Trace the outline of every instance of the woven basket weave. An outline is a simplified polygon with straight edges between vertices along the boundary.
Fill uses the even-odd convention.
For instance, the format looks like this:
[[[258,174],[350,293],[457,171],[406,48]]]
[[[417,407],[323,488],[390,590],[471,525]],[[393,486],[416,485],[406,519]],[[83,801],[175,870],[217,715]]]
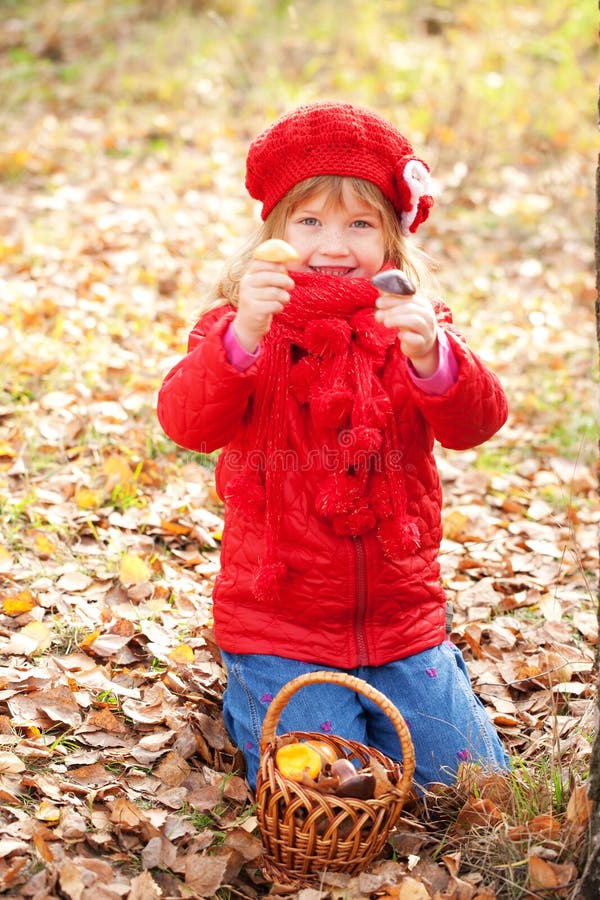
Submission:
[[[322,671],[310,673],[294,679],[284,686],[271,703],[264,721],[261,739],[261,758],[256,787],[257,817],[265,852],[261,865],[266,878],[281,883],[303,883],[309,885],[326,869],[353,875],[365,869],[381,852],[410,792],[415,765],[413,745],[406,725],[398,710],[384,695],[359,678],[343,673]],[[357,762],[360,769],[374,759],[387,769],[390,780],[390,791],[374,799],[362,800],[323,793],[285,777],[275,765],[275,756],[282,739],[275,736],[281,711],[295,692],[303,687],[318,683],[335,683],[362,694],[379,706],[392,722],[399,737],[403,759],[402,766],[375,749],[358,742],[329,734],[296,731],[287,733],[284,739],[312,739],[327,743],[335,749],[337,755]]]

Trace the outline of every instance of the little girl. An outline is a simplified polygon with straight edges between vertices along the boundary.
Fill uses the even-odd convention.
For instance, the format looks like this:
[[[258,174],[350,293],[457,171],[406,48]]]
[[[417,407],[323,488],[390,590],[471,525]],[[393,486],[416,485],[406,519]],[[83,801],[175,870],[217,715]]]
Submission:
[[[441,489],[432,451],[435,439],[449,449],[468,449],[489,439],[506,421],[507,403],[500,383],[452,327],[450,309],[419,291],[405,298],[377,291],[369,279],[386,268],[401,268],[419,282],[417,265],[411,261],[410,236],[428,216],[432,204],[428,168],[397,129],[376,114],[352,105],[332,102],[302,106],[279,119],[250,145],[245,186],[261,204],[264,223],[220,285],[219,297],[190,333],[188,354],[168,373],[159,394],[158,415],[165,432],[182,447],[207,453],[222,447],[216,471],[217,488],[226,506],[220,570],[214,589],[215,633],[228,673],[223,716],[233,738],[245,755],[249,783],[255,785],[261,727],[268,704],[283,685],[302,673],[322,669],[343,670],[364,679],[387,696],[404,715],[415,747],[417,786],[452,781],[462,760],[502,770],[509,764],[491,721],[473,691],[461,654],[446,638],[446,602],[437,558],[441,536]],[[391,758],[402,759],[394,726],[374,704],[341,686],[328,684],[306,687],[294,695],[280,716],[280,731],[326,731],[376,747]],[[257,245],[272,237],[286,240],[299,254],[288,266],[252,258]]]

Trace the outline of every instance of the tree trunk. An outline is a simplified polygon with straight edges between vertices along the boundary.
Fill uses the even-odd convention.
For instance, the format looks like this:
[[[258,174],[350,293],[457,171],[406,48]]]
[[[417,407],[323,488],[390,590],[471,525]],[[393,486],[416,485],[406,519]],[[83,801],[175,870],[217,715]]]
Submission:
[[[588,794],[593,803],[593,808],[590,823],[590,837],[586,865],[578,889],[576,896],[589,900],[597,900],[600,896],[600,732],[597,732],[592,753]],[[595,237],[596,291],[595,313],[596,319],[596,332],[597,342],[600,350],[600,158],[598,159],[596,174],[596,214]],[[600,640],[596,652],[596,661],[597,671],[600,671]],[[600,690],[597,696],[598,707],[600,712]],[[600,601],[597,607],[600,624]]]

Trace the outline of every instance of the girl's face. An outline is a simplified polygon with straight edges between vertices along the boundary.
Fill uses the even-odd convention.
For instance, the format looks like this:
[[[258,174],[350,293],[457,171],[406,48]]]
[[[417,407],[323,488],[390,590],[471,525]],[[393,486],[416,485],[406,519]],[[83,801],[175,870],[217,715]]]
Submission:
[[[384,234],[380,212],[359,196],[347,182],[343,184],[340,202],[332,201],[330,193],[325,190],[310,196],[293,209],[286,223],[284,237],[299,253],[300,259],[290,264],[289,269],[293,271],[321,273],[341,277],[358,277],[369,278],[380,270],[385,260]]]

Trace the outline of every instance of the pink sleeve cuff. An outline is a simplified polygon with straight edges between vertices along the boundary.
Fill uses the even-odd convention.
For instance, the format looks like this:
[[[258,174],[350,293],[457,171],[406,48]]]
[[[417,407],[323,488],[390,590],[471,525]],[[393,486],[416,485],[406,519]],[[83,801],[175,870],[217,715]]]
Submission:
[[[261,350],[260,345],[254,353],[247,352],[241,345],[237,337],[233,328],[233,323],[230,323],[223,336],[223,343],[228,361],[236,369],[241,372],[245,371],[260,356]]]
[[[438,368],[434,374],[426,378],[419,378],[409,361],[408,368],[412,380],[425,394],[440,395],[446,392],[456,382],[458,375],[458,364],[450,343],[444,331],[439,328],[438,332],[439,362]]]

